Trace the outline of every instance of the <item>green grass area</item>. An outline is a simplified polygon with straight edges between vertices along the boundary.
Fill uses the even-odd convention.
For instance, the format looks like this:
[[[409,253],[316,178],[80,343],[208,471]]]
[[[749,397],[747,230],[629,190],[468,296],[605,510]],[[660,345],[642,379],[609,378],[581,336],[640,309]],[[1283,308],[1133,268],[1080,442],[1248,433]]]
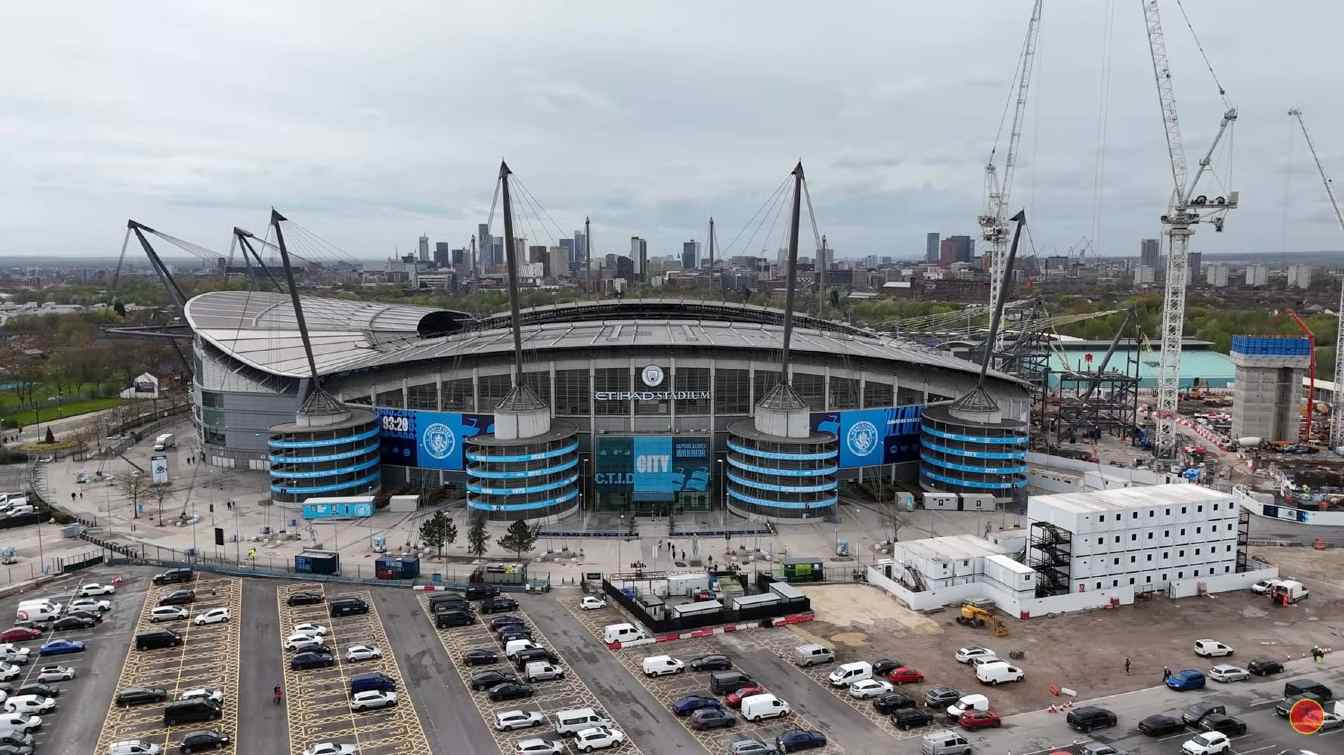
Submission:
[[[35,417],[33,409],[18,409],[17,402],[12,402],[8,408],[0,411],[0,426],[7,429],[16,427],[20,424],[25,427],[42,422],[84,414],[114,407],[124,403],[122,399],[114,397],[78,400],[67,402],[58,407],[54,405],[40,407]]]

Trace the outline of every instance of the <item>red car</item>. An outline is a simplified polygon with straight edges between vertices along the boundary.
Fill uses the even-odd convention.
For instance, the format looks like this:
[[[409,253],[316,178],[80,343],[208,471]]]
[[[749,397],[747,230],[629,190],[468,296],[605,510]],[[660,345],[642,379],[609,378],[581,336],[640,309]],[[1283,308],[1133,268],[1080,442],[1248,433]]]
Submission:
[[[916,670],[905,666],[901,666],[893,670],[887,675],[887,679],[894,684],[914,683],[923,682],[925,678],[923,674]]]
[[[960,720],[960,724],[964,729],[969,730],[1001,726],[1001,718],[995,711],[987,711],[969,710],[962,713]]]
[[[726,696],[726,701],[729,706],[735,708],[739,708],[744,697],[762,694],[766,692],[764,687],[758,685],[752,684],[733,692]]]
[[[38,638],[43,635],[43,631],[30,627],[13,627],[0,634],[0,642],[13,642],[30,640]]]

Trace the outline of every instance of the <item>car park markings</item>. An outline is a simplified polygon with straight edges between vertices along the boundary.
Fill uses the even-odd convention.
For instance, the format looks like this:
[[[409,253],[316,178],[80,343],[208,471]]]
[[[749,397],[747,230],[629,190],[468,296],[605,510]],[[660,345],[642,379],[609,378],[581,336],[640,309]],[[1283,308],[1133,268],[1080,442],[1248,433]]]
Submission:
[[[242,581],[236,577],[208,578],[199,575],[190,583],[173,583],[148,589],[129,642],[122,669],[99,736],[96,753],[104,753],[112,742],[139,738],[159,745],[170,752],[177,744],[175,736],[202,729],[217,729],[229,737],[231,744],[217,752],[234,753],[238,725],[239,661],[241,641]],[[158,598],[178,589],[194,589],[197,601],[187,605],[188,613],[180,647],[136,651],[135,634],[173,628],[175,623],[154,623],[149,620]],[[168,727],[163,724],[163,710],[183,690],[197,687],[217,688],[224,694],[223,716],[216,721],[187,723]],[[116,694],[131,687],[162,687],[170,697],[162,703],[123,707],[116,706]],[[196,612],[220,606],[229,607],[231,619],[211,630],[193,625],[192,620]]]
[[[289,734],[289,752],[296,755],[315,742],[340,741],[352,737],[361,755],[430,755],[431,749],[370,592],[341,593],[340,597],[359,597],[369,605],[368,613],[337,617],[329,616],[329,597],[320,583],[285,585],[277,591],[286,711]],[[325,637],[336,664],[330,669],[292,670],[289,661],[295,655],[283,648],[295,625],[309,622],[327,625],[329,630]],[[356,712],[350,708],[349,678],[352,674],[380,671],[397,681],[397,704],[388,708]],[[351,662],[345,659],[342,648],[357,644],[373,645],[383,652],[380,658]],[[286,600],[290,592],[308,591],[324,593],[323,603],[288,607]]]
[[[477,671],[493,669],[500,666],[508,673],[514,672],[511,662],[503,658],[503,649],[487,625],[493,614],[480,614],[476,623],[463,627],[437,628],[429,605],[434,593],[420,593],[418,599],[422,609],[439,639],[466,692],[472,699],[484,723],[504,755],[513,755],[517,741],[530,738],[565,739],[554,732],[552,716],[562,710],[589,707],[604,713],[613,721],[613,727],[628,736],[622,745],[599,752],[636,755],[642,752],[633,741],[629,732],[593,694],[576,670],[546,639],[539,626],[520,608],[500,613],[516,615],[524,619],[534,636],[534,641],[556,655],[565,671],[563,678],[533,684],[534,694],[531,698],[494,702],[490,701],[485,690],[471,691],[470,676]],[[537,710],[546,717],[546,723],[539,727],[500,731],[495,728],[495,714],[514,709]],[[464,651],[486,645],[498,651],[501,660],[489,665],[467,666],[460,661]],[[573,744],[567,742],[567,751],[574,752]]]

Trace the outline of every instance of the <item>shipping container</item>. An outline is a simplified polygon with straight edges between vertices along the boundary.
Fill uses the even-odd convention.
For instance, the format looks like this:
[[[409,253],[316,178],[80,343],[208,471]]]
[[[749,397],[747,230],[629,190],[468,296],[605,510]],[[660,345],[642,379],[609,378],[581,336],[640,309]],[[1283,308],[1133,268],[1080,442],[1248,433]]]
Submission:
[[[416,579],[420,573],[420,563],[418,558],[380,558],[375,561],[375,574],[378,579]]]
[[[409,494],[405,495],[396,495],[390,496],[388,512],[405,513],[413,512],[418,509],[420,502],[420,496],[417,494]]]
[[[719,612],[723,608],[722,603],[716,600],[681,604],[671,607],[671,613],[674,618]]]
[[[772,582],[770,585],[770,591],[779,596],[781,600],[788,602],[803,599],[804,595],[801,590],[789,584],[781,582]]]
[[[373,515],[375,507],[375,498],[371,496],[341,496],[337,497],[312,497],[305,500],[302,510],[304,520],[323,519],[334,519],[367,518]]]
[[[339,573],[340,569],[339,562],[339,554],[334,552],[318,551],[304,551],[294,556],[294,567],[296,572],[304,573],[334,575]]]
[[[780,602],[779,596],[773,593],[765,593],[756,595],[744,596],[740,596],[732,599],[731,606],[734,611],[740,611],[745,609],[762,607],[776,604]]]
[[[783,581],[796,583],[805,582],[818,582],[824,580],[824,562],[821,558],[803,557],[785,559],[783,566]]]

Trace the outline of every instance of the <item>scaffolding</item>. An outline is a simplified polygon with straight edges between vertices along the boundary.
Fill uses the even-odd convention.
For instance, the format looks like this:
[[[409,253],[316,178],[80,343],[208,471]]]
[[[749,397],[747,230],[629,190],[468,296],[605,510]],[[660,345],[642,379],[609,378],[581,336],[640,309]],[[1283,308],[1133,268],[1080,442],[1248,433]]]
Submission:
[[[1243,573],[1248,570],[1248,550],[1250,527],[1250,512],[1243,508],[1239,508],[1236,562],[1236,573]]]
[[[1070,372],[1056,372],[1057,387],[1047,391],[1036,407],[1037,432],[1032,434],[1039,444],[1049,449],[1067,443],[1099,439],[1102,435],[1131,440],[1137,426],[1139,382],[1137,376],[1118,372]],[[1047,370],[1044,380],[1048,383],[1051,378]]]
[[[1071,586],[1072,533],[1047,522],[1035,521],[1030,524],[1029,537],[1029,551],[1031,558],[1030,567],[1039,574],[1036,589],[1036,597],[1040,598],[1068,594]]]

